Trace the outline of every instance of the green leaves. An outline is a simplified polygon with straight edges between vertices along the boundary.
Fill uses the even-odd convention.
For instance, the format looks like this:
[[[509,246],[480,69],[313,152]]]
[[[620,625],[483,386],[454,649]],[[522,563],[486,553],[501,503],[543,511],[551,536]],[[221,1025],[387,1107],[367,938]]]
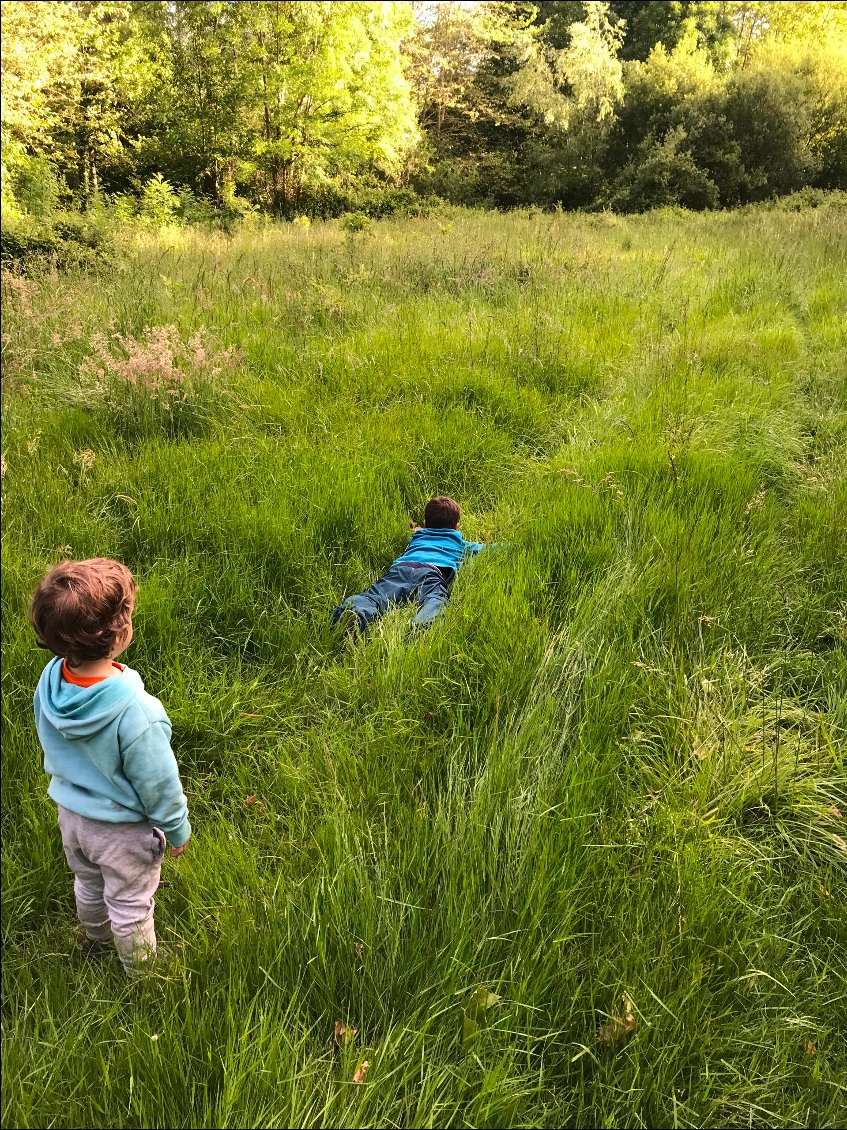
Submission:
[[[305,187],[323,186],[334,177],[357,172],[365,163],[395,173],[418,136],[410,88],[403,71],[400,47],[414,23],[408,5],[359,2],[257,3],[232,5],[224,21],[208,19],[209,4],[179,2],[162,14],[172,57],[174,142],[183,137],[198,168],[211,163],[217,168],[215,190],[220,199],[249,178],[253,197],[273,210],[293,210]],[[226,98],[208,99],[207,89],[224,90]]]
[[[463,1011],[463,1045],[467,1047],[479,1031],[487,1025],[488,1019],[488,1010],[498,1003],[500,999],[498,995],[491,992],[480,985],[471,995]]]

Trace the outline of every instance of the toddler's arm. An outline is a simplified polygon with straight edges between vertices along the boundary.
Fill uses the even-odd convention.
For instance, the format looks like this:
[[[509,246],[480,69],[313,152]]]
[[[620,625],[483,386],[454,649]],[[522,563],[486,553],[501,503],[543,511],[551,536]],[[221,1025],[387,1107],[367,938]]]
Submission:
[[[162,829],[173,848],[179,848],[186,844],[191,834],[191,827],[188,820],[187,801],[181,786],[177,764],[170,743],[171,729],[168,721],[152,721],[122,752],[124,772],[144,805],[146,814],[152,823]]]

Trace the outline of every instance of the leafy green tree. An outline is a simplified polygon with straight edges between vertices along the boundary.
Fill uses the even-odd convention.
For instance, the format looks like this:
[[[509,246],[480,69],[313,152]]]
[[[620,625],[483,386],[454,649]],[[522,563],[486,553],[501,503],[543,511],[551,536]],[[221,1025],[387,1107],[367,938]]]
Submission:
[[[661,138],[670,129],[679,124],[679,107],[719,88],[720,80],[708,54],[699,46],[696,33],[690,27],[687,34],[670,50],[660,43],[654,46],[646,60],[627,63],[625,74],[626,93],[610,142],[610,155],[615,165],[622,166],[636,151],[640,151],[648,134]]]
[[[645,60],[659,42],[670,52],[691,27],[696,31],[700,44],[714,54],[719,54],[734,34],[727,3],[708,0],[610,0],[609,18],[613,24],[625,26],[625,34],[620,51],[622,61]],[[538,0],[536,21],[541,28],[542,39],[557,50],[565,49],[570,41],[570,27],[583,19],[583,5],[575,0]]]
[[[570,26],[583,19],[584,11],[582,0],[536,0],[534,23],[538,27],[541,38],[549,46],[555,50],[564,50],[570,42]]]
[[[595,1],[585,3],[585,19],[572,25],[570,29],[570,43],[558,60],[560,73],[566,80],[578,109],[601,122],[613,116],[616,104],[623,98],[622,66],[618,56],[624,36],[623,26],[615,27],[608,19],[608,4]]]
[[[87,201],[99,191],[103,165],[121,167],[136,135],[135,124],[137,109],[146,103],[159,77],[141,28],[135,18],[132,3],[110,0],[79,0],[73,4],[76,44],[73,69],[57,82],[53,94],[59,124],[54,133],[54,141],[60,151],[60,163],[65,166],[83,201]]]
[[[248,6],[252,47],[249,57],[255,71],[247,90],[255,99],[251,108],[254,133],[253,149],[258,167],[260,195],[273,210],[293,211],[299,207],[304,191],[371,166],[390,176],[400,172],[405,155],[418,138],[415,110],[400,53],[400,44],[412,31],[412,13],[406,5],[390,3],[261,0]]]
[[[622,60],[645,60],[656,45],[661,43],[667,51],[672,51],[681,40],[693,30],[699,46],[705,48],[713,55],[719,54],[732,37],[732,23],[725,3],[715,3],[708,0],[615,0],[610,4],[611,18],[625,22],[626,33],[621,52]]]
[[[611,203],[621,211],[638,212],[661,206],[680,205],[698,210],[717,206],[719,199],[719,188],[696,162],[687,143],[687,135],[683,127],[677,126],[670,130],[660,142],[650,134],[642,146],[641,160],[634,161],[621,173]]]
[[[463,202],[507,206],[530,202],[581,206],[614,199],[617,206],[645,207],[674,197],[697,208],[763,198],[807,184],[836,187],[847,183],[847,2],[656,0],[488,0],[480,4],[352,0],[83,0],[1,0],[3,211],[48,217],[71,191],[83,205],[100,192],[162,195],[162,184],[175,185],[197,215],[211,198],[234,218],[255,206],[289,215],[307,208],[375,207],[391,182],[404,181]]]
[[[3,4],[3,136],[5,149],[49,160],[86,201],[99,190],[102,166],[120,163],[134,143],[137,110],[146,104],[157,81],[156,69],[132,4],[113,0],[74,0],[57,4],[8,2]]]
[[[625,75],[627,94],[612,135],[606,159],[618,207],[646,207],[651,202],[666,202],[675,189],[681,192],[677,202],[690,206],[733,205],[789,192],[809,183],[837,187],[847,182],[847,45],[836,41],[774,40],[758,49],[750,64],[726,74],[717,70],[692,29],[670,53],[658,44],[645,62],[628,63]],[[696,190],[693,167],[708,180],[717,192]]]
[[[740,202],[747,180],[731,122],[726,116],[721,77],[694,26],[689,24],[684,35],[670,52],[662,43],[655,45],[646,60],[630,62],[625,69],[626,96],[610,139],[605,161],[612,186],[612,200],[616,207],[637,210],[668,203],[680,203],[693,208]]]
[[[39,208],[45,194],[37,189],[34,200],[26,190],[39,183],[59,185],[50,158],[54,156],[53,135],[59,124],[54,106],[48,95],[59,78],[71,69],[76,48],[74,38],[69,32],[73,8],[67,3],[48,4],[16,0],[4,0],[0,6],[0,29],[2,41],[2,82],[0,86],[0,137],[2,141],[2,191],[4,215],[16,213],[19,202],[27,209],[33,208],[40,213],[55,204],[56,191],[47,190],[51,206]]]
[[[820,43],[827,40],[843,42],[847,37],[847,1],[823,2],[816,0],[752,0],[728,5],[728,15],[735,29],[736,48],[735,61],[737,66],[744,68],[754,59],[757,53],[773,42],[797,42]]]
[[[449,121],[464,114],[477,115],[475,80],[491,49],[491,41],[484,23],[477,13],[454,0],[440,3],[424,2],[414,3],[416,26],[406,45],[407,64],[406,68],[418,109],[418,120],[422,129],[440,135]]]
[[[622,68],[618,55],[624,33],[623,26],[613,26],[608,17],[609,4],[597,0],[587,0],[584,4],[584,20],[570,24],[568,45],[560,51],[545,45],[540,35],[528,43],[524,64],[513,80],[512,97],[515,102],[525,105],[543,117],[545,122],[567,128],[573,115],[584,121],[589,119],[600,124],[613,116],[615,106],[623,97]]]
[[[412,181],[421,192],[432,192],[459,203],[509,207],[526,200],[525,148],[538,127],[536,116],[510,98],[510,83],[520,67],[536,13],[533,3],[485,3],[471,9],[458,4],[417,4],[418,28],[405,48],[409,58],[408,71],[418,103],[424,141],[418,150]]]
[[[843,43],[813,45],[797,42],[773,45],[746,68],[733,73],[726,87],[726,112],[738,141],[748,183],[747,198],[754,200],[789,192],[821,180],[833,187],[847,184],[847,166],[844,159],[847,148],[847,52]]]
[[[257,0],[251,3],[175,1],[162,15],[170,44],[172,87],[163,114],[167,121],[167,149],[180,160],[167,170],[179,180],[188,181],[225,203],[233,200],[237,184],[246,186],[265,206],[275,211],[296,212],[307,192],[370,166],[395,176],[418,136],[415,112],[399,46],[413,28],[410,8],[398,3],[362,3],[291,0]]]
[[[619,52],[624,33],[623,25],[614,25],[609,18],[608,3],[583,3],[583,19],[568,24],[567,45],[559,50],[545,43],[541,27],[526,52],[524,64],[512,80],[512,100],[531,109],[545,128],[527,147],[527,182],[539,203],[587,204],[604,193],[603,156],[614,117],[624,93]]]
[[[258,96],[253,68],[247,54],[250,39],[249,4],[232,3],[228,0],[204,0],[200,2],[177,1],[148,11],[149,22],[157,27],[168,59],[170,82],[156,94],[156,111],[160,124],[160,144],[154,156],[162,170],[179,183],[187,184],[220,201],[232,194],[237,176],[248,176],[252,139],[250,109]]]
[[[74,31],[74,10],[72,4],[63,2],[47,4],[26,0],[3,0],[0,4],[0,29],[2,33],[2,82],[0,93],[3,139],[5,145],[16,144],[34,154],[44,155],[50,151],[53,131],[57,128],[56,106],[49,97],[55,84],[71,72],[77,47]]]
[[[814,183],[823,188],[847,190],[847,36],[830,39],[819,45],[808,45],[802,51],[799,64],[808,76],[811,108],[808,144],[816,156],[818,167]]]

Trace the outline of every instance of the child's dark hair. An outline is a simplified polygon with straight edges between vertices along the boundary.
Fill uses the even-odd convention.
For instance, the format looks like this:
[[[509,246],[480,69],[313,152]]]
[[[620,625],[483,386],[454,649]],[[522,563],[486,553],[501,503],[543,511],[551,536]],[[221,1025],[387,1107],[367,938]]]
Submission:
[[[116,644],[129,627],[137,586],[131,572],[122,563],[109,559],[98,558],[74,562],[64,562],[50,569],[34,590],[29,609],[29,617],[39,645],[64,658],[73,666],[85,661],[106,658],[113,652]]]
[[[429,500],[425,508],[424,517],[425,527],[429,529],[455,529],[458,525],[460,518],[460,509],[458,505],[452,498],[445,496],[439,496]]]

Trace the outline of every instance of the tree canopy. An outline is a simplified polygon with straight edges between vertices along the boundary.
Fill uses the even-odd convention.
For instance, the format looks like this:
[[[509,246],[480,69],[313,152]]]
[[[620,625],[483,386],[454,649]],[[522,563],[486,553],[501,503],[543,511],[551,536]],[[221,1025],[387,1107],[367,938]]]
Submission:
[[[141,200],[146,186],[234,210],[260,209],[281,215],[342,210],[365,196],[370,202],[401,187],[468,203],[640,207],[672,201],[698,207],[731,205],[803,187],[847,187],[847,3],[596,0],[373,2],[366,0],[62,0],[2,0],[2,142],[4,211],[32,211],[120,198]]]

